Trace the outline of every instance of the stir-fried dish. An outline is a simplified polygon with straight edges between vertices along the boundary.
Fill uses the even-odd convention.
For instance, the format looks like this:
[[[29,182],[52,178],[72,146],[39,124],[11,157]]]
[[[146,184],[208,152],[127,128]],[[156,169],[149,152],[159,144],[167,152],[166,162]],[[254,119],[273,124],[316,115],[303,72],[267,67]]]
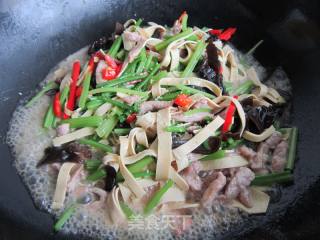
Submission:
[[[164,26],[155,23],[130,20],[123,24],[117,23],[113,36],[100,38],[91,45],[81,60],[73,59],[70,70],[57,70],[59,76],[46,82],[41,91],[26,104],[25,108],[31,108],[47,94],[50,102],[43,117],[43,129],[50,137],[47,147],[34,167],[52,177],[54,189],[49,208],[60,216],[54,227],[59,231],[78,208],[102,213],[104,224],[126,228],[139,216],[146,219],[152,216],[175,215],[192,216],[182,223],[177,221],[173,235],[181,235],[193,227],[193,212],[221,206],[253,214],[261,214],[267,211],[270,198],[267,192],[273,183],[292,183],[298,129],[288,126],[284,119],[290,100],[290,92],[280,88],[277,76],[270,77],[276,80],[267,82],[261,71],[262,67],[252,60],[252,54],[261,41],[245,55],[238,51],[228,42],[236,32],[236,28],[219,29],[191,27],[187,25],[188,15],[184,12],[174,23],[172,27]]]

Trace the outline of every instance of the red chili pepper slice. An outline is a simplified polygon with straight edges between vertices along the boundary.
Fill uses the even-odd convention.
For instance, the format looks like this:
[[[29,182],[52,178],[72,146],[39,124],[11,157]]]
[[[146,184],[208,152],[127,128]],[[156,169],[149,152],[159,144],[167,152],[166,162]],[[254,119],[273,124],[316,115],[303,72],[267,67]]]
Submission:
[[[54,97],[53,102],[53,111],[56,117],[57,117],[61,118],[62,116],[62,110],[60,100],[60,92],[57,92]]]
[[[81,86],[77,87],[76,92],[76,96],[77,98],[81,96],[83,88],[84,87]]]
[[[209,31],[210,34],[218,36],[219,35],[222,33],[222,30],[218,29],[213,29]]]
[[[88,64],[88,70],[92,72],[94,71],[95,64],[94,59],[94,57],[91,57]]]
[[[117,70],[110,67],[105,67],[107,68],[102,69],[101,75],[102,73],[102,78],[105,80],[112,80],[116,78],[117,74]]]
[[[208,32],[211,33],[211,34],[216,36],[221,40],[228,41],[236,31],[236,28],[227,28],[227,29],[223,31],[219,29],[213,29]]]
[[[180,94],[175,98],[174,102],[175,104],[181,107],[185,107],[191,104],[192,103],[192,99],[185,94]]]
[[[224,124],[222,128],[222,133],[225,133],[229,131],[232,124],[232,120],[236,109],[235,105],[231,100],[229,107],[228,107],[226,115]],[[238,96],[234,96],[233,98],[238,99]]]
[[[68,97],[66,108],[71,111],[73,111],[74,110],[76,94],[77,82],[80,72],[80,63],[79,61],[75,61],[73,64],[72,74],[70,86],[69,99]],[[67,112],[66,115],[69,115]]]
[[[219,33],[218,38],[221,40],[228,41],[236,31],[236,28],[229,28],[225,30],[220,34]]]
[[[100,50],[98,51],[94,54],[94,58],[97,58],[97,61],[102,60],[106,59],[105,58],[105,54],[101,51]]]
[[[137,114],[135,113],[131,113],[133,114],[128,115],[126,119],[126,123],[130,124],[131,123],[135,121],[137,117]]]
[[[107,65],[113,69],[116,69],[118,67],[117,64],[114,59],[107,54],[105,56],[105,61]]]

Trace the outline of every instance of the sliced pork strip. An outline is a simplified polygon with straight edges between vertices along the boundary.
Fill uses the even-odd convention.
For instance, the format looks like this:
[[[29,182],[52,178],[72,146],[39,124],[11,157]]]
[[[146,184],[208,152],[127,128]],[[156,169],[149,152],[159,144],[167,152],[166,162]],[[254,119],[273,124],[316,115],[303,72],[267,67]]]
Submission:
[[[62,136],[69,133],[70,131],[70,124],[66,123],[59,125],[56,130],[57,132],[57,136]]]
[[[282,134],[281,133],[276,131],[276,132],[273,133],[264,143],[268,145],[270,149],[275,149],[277,145],[281,142],[282,138]]]
[[[239,196],[238,197],[239,201],[245,206],[249,208],[253,207],[253,201],[251,192],[249,188],[243,188],[240,192]]]
[[[256,152],[252,149],[244,145],[238,147],[237,152],[247,160],[249,161],[250,165],[251,168],[255,171],[258,169],[264,168],[263,163],[261,156],[261,154],[258,156],[257,152]]]
[[[287,141],[281,141],[274,150],[272,160],[272,171],[276,172],[280,172],[284,169],[286,161],[286,157],[288,149],[288,145]]]
[[[193,106],[193,108],[210,108],[209,104],[208,106],[208,101],[205,99],[200,99],[200,100],[196,102]]]
[[[189,166],[185,169],[183,170],[181,175],[187,183],[192,191],[200,191],[202,188],[202,181],[200,177],[198,175],[199,169],[197,161],[195,161]]]
[[[180,113],[174,114],[172,115],[172,119],[177,120],[175,121],[190,123],[198,122],[202,121],[207,117],[213,117],[214,115],[207,112],[200,112],[195,114],[189,115],[185,115],[184,113]]]
[[[226,177],[221,173],[223,172],[218,172],[217,177],[217,178],[210,183],[208,187],[205,191],[201,199],[201,205],[204,207],[209,207],[218,195],[218,194],[223,188],[226,184]]]
[[[249,186],[252,180],[254,179],[255,175],[249,168],[245,167],[240,167],[231,180],[227,186],[225,192],[226,197],[229,199],[234,199],[239,195],[242,190]]]
[[[139,34],[136,32],[125,31],[122,36],[123,36],[123,39],[127,41],[137,42],[145,39],[144,38],[144,37]]]
[[[157,111],[166,108],[173,105],[171,101],[145,101],[147,102],[143,102],[140,106],[140,110],[139,114],[144,114],[151,111]]]
[[[140,100],[140,97],[136,95],[131,95],[133,96],[128,96],[120,98],[123,100],[123,101],[129,105],[131,105]]]

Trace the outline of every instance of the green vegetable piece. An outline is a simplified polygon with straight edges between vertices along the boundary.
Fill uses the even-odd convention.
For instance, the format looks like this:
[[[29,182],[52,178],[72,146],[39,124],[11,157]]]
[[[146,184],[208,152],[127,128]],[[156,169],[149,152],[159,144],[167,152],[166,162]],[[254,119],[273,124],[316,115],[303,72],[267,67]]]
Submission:
[[[44,119],[43,126],[44,128],[48,129],[52,127],[53,127],[53,125],[55,120],[55,116],[53,111],[53,107],[52,102],[48,108],[47,112]]]
[[[294,164],[296,156],[296,151],[298,136],[298,130],[296,127],[292,127],[294,128],[291,128],[289,138],[288,144],[289,146],[287,156],[287,160],[286,169],[291,170],[293,170],[294,166]]]
[[[256,175],[255,179],[251,182],[251,185],[264,186],[268,185],[267,186],[271,185],[275,183],[288,183],[293,181],[293,175],[289,172],[291,171],[283,171],[285,172],[278,173],[274,173],[262,175]]]
[[[134,89],[139,90],[146,90],[148,87],[152,78],[156,73],[159,69],[160,68],[160,64],[157,63],[156,65],[147,78],[146,78],[135,86]]]
[[[110,48],[108,53],[109,55],[110,56],[114,58],[117,54],[121,46],[122,42],[122,37],[120,36],[118,36],[115,40]]]
[[[130,133],[131,129],[129,128],[115,128],[114,131],[114,133],[118,135],[119,136],[128,135]]]
[[[159,100],[166,101],[170,101],[174,99],[180,94],[181,94],[181,91],[177,90],[179,91],[168,92],[159,97]]]
[[[196,65],[200,59],[206,47],[206,45],[204,41],[199,41],[197,45],[196,46],[195,50],[190,59],[186,67],[183,72],[182,71],[181,77],[188,77],[193,71]]]
[[[133,173],[131,174],[135,177],[133,178],[147,178],[154,177],[155,175],[155,173],[156,172],[147,170],[145,171]],[[116,181],[119,182],[123,182],[124,180],[122,176]]]
[[[54,231],[56,231],[56,232],[60,230],[67,221],[72,215],[75,211],[76,209],[76,205],[74,204],[72,205],[64,211],[62,215],[60,216],[58,220],[55,224],[54,227]]]
[[[187,28],[188,14],[184,14],[183,18],[182,19],[181,26],[182,24],[182,31],[185,31],[189,28]]]
[[[119,101],[108,98],[103,99],[106,101],[104,102],[107,102],[115,106],[125,110],[131,110],[131,106],[129,106],[129,105]]]
[[[117,116],[111,116],[107,119],[103,120],[103,121],[99,127],[96,130],[97,135],[101,138],[107,138],[112,131],[115,126],[117,125],[118,121],[119,121]]]
[[[96,170],[101,166],[102,162],[101,160],[92,159],[90,160],[86,160],[84,164],[85,169],[89,171],[94,171]]]
[[[165,129],[165,131],[170,132],[172,132],[183,133],[187,131],[186,127],[182,126],[172,125],[171,126],[167,126]]]
[[[223,158],[225,155],[225,150],[219,150],[215,152],[206,156],[206,157],[199,159],[202,161],[215,160],[221,158]]]
[[[99,180],[105,178],[107,174],[106,175],[106,171],[102,168],[98,169],[91,174],[86,178],[87,181],[94,182]]]
[[[179,40],[177,39],[183,38],[192,33],[193,32],[192,28],[187,28],[187,30],[185,30],[185,31],[175,35],[161,42],[156,45],[155,44],[155,48],[158,52],[159,51],[165,48],[171,43],[174,41]]]
[[[87,117],[83,117],[66,119],[61,121],[61,123],[66,123],[70,124],[70,127],[73,128],[93,127],[97,127],[102,123],[103,119],[101,116],[91,116]]]
[[[32,105],[39,99],[48,91],[54,89],[58,89],[59,87],[56,83],[51,81],[52,82],[48,82],[38,93],[27,102],[25,106],[28,107],[30,107]]]
[[[90,84],[92,73],[90,70],[86,75],[82,85],[83,89],[82,87],[82,91],[79,101],[79,107],[82,109],[84,109],[86,104],[87,99],[88,99]]]
[[[133,81],[146,78],[147,76],[147,74],[126,74],[128,75],[124,75],[114,80],[110,81],[106,81],[105,83],[101,83],[97,85],[97,88],[103,87],[105,86],[112,87],[123,84]]]
[[[196,89],[180,84],[179,84],[177,85],[176,86],[176,87],[184,92],[184,93],[189,94],[202,94],[202,95],[207,97],[211,99],[214,99],[215,97],[214,95],[204,92],[200,90]]]
[[[159,203],[161,199],[164,195],[173,185],[174,184],[172,180],[170,179],[169,179],[160,190],[157,191],[152,197],[147,204],[144,209],[144,213],[145,215],[149,215],[152,211]]]
[[[155,161],[154,157],[150,156],[147,156],[134,163],[127,165],[127,169],[133,174],[139,172],[144,169],[144,168],[150,164]],[[123,177],[119,170],[119,172],[117,174],[116,180],[119,181],[123,180]]]
[[[250,92],[254,85],[252,81],[250,80],[248,80],[246,81],[240,85],[233,91],[235,95],[239,95],[246,94],[250,93]]]
[[[107,86],[103,87],[91,90],[90,93],[90,94],[94,95],[95,94],[109,92],[118,92],[127,94],[132,95],[136,95],[144,97],[147,97],[148,95],[148,93],[124,88],[110,87]]]
[[[130,219],[130,217],[134,216],[134,212],[133,211],[128,205],[123,202],[120,202],[120,206],[122,210],[128,219]]]
[[[213,110],[209,108],[197,108],[195,109],[190,110],[186,112],[184,112],[185,117],[186,116],[189,116],[194,114],[204,112],[209,112],[209,113]]]
[[[94,99],[96,100],[92,100],[86,103],[86,108],[90,110],[96,109],[97,108],[103,104],[105,102],[101,99]]]
[[[142,18],[139,18],[136,22],[135,26],[138,27],[140,26],[143,20]]]
[[[138,65],[136,70],[136,74],[140,74],[143,70],[147,60],[147,57],[145,48],[143,48],[140,54],[140,61]]]
[[[105,152],[109,152],[111,153],[113,152],[112,147],[107,145],[94,140],[83,138],[84,139],[79,139],[78,142],[82,144],[88,145],[97,149],[101,150]]]

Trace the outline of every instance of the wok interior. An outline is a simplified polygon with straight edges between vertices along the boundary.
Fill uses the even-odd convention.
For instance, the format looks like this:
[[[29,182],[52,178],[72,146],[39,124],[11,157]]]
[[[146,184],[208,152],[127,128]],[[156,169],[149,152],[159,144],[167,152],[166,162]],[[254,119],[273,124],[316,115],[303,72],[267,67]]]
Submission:
[[[0,55],[2,67],[0,84],[1,94],[1,136],[5,136],[9,120],[18,100],[31,93],[48,72],[58,61],[102,35],[111,32],[116,21],[122,22],[135,15],[161,24],[171,22],[185,9],[192,16],[190,24],[200,26],[210,25],[219,27],[236,26],[239,30],[232,42],[241,50],[246,51],[262,38],[266,42],[258,49],[255,55],[258,60],[271,71],[280,64],[290,77],[293,87],[293,122],[300,130],[298,153],[299,159],[296,165],[294,185],[284,188],[281,197],[274,193],[277,202],[271,205],[266,216],[252,217],[229,233],[233,236],[251,231],[250,238],[261,239],[263,234],[278,239],[279,233],[296,239],[303,232],[303,237],[312,236],[319,232],[316,221],[311,221],[320,211],[315,205],[320,193],[317,189],[317,181],[320,170],[319,158],[316,154],[319,131],[317,121],[319,96],[318,92],[320,72],[317,66],[320,53],[319,48],[320,41],[319,18],[317,14],[320,5],[316,0],[307,2],[295,1],[216,1],[187,1],[183,3],[168,1],[93,1],[81,2],[72,0],[63,2],[57,1],[13,1],[6,0],[0,5],[1,15],[0,39],[1,37]],[[8,148],[3,144],[1,148],[3,155],[3,164],[0,176],[1,192],[4,197],[0,199],[0,211],[6,224],[1,225],[1,230],[13,240],[23,233],[26,238],[39,239],[50,236],[52,220],[49,215],[36,211],[30,198],[11,165],[12,158]],[[7,230],[18,226],[20,231]]]

